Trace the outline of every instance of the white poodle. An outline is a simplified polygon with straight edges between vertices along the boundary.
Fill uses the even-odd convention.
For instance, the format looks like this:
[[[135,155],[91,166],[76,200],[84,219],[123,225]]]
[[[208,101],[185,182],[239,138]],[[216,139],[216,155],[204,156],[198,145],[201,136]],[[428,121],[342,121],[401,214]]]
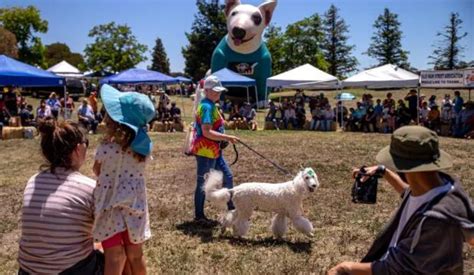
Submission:
[[[249,220],[252,214],[253,210],[257,209],[263,211],[276,213],[272,220],[272,230],[275,237],[280,238],[287,232],[287,217],[291,220],[296,229],[309,236],[312,236],[313,227],[310,221],[303,216],[302,201],[309,192],[313,192],[320,185],[316,174],[312,168],[307,168],[297,174],[293,180],[283,183],[274,184],[264,183],[243,183],[231,189],[222,188],[223,176],[221,172],[212,169],[207,176],[204,188],[206,199],[215,204],[221,208],[225,208],[228,201],[232,200],[235,206],[235,210],[228,211],[222,218],[223,232],[228,227],[232,226],[234,235],[240,237],[245,235],[249,228]]]

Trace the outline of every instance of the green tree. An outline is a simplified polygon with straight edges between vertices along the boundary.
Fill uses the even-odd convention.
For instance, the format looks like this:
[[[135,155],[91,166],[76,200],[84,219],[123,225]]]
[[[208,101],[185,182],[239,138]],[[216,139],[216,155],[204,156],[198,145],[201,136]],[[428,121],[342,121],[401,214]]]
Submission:
[[[170,64],[165,50],[161,39],[157,37],[155,44],[155,46],[152,53],[152,64],[150,68],[152,70],[160,72],[169,75],[170,73]]]
[[[89,37],[93,38],[94,42],[87,45],[84,51],[86,60],[86,65],[91,69],[95,71],[102,71],[119,72],[126,69],[132,68],[141,62],[146,60],[145,54],[147,50],[147,46],[138,42],[136,38],[132,33],[130,27],[126,25],[116,25],[115,22],[111,22],[111,23],[95,26],[89,31]]]
[[[17,41],[15,35],[9,31],[1,27],[0,28],[0,54],[1,54],[14,58],[18,58],[18,54]]]
[[[267,47],[271,54],[272,58],[272,73],[275,75],[285,71],[285,64],[286,60],[284,54],[282,46],[284,42],[283,32],[282,34],[281,28],[272,24],[268,26],[264,35],[264,39]]]
[[[223,11],[225,6],[219,4],[219,0],[210,0],[209,2],[205,0],[197,0],[196,3],[198,9],[198,13],[195,16],[193,24],[190,33],[186,33],[189,44],[182,48],[182,53],[185,60],[185,73],[195,79],[199,79],[203,78],[206,72],[210,67],[210,63],[212,55],[214,49],[227,32],[225,15]]]
[[[73,53],[67,45],[63,43],[58,42],[48,45],[46,45],[45,50],[45,58],[49,68],[50,67],[64,60],[74,66],[78,68],[84,68],[85,64],[84,65],[84,60],[81,54],[77,53]]]
[[[322,46],[324,53],[325,59],[328,63],[328,72],[333,75],[339,78],[344,78],[347,74],[357,70],[358,61],[351,53],[355,46],[353,45],[347,45],[348,36],[346,34],[348,31],[348,27],[343,19],[341,19],[338,13],[338,9],[333,5],[331,5],[328,11],[325,13],[323,21],[323,27],[325,38]]]
[[[467,32],[462,33],[461,29],[462,27],[461,25],[463,21],[459,18],[459,13],[450,13],[450,20],[449,24],[445,26],[443,32],[438,32],[437,36],[441,38],[436,49],[434,49],[433,54],[428,57],[434,61],[429,63],[434,65],[434,69],[453,69],[463,67],[465,63],[461,63],[462,51],[465,49],[459,44],[461,39],[467,36]]]
[[[390,12],[389,8],[385,8],[383,14],[378,17],[373,26],[375,30],[374,34],[371,39],[372,41],[366,53],[370,57],[374,58],[379,62],[378,65],[384,65],[388,63],[409,69],[410,65],[408,62],[408,51],[404,51],[402,48],[401,41],[402,33],[400,29],[400,23],[398,20],[398,15]]]
[[[321,48],[324,39],[324,35],[322,31],[322,24],[320,16],[317,14],[313,14],[313,15],[295,23],[288,25],[283,38],[284,43],[282,45],[285,58],[284,66],[284,70],[290,69],[300,65],[308,63],[324,71],[327,71],[329,63],[324,59],[324,55]]]
[[[25,8],[16,7],[4,9],[0,9],[0,25],[15,35],[18,45],[18,55],[20,60],[27,63],[44,67],[46,66],[43,55],[44,51],[44,47],[39,37],[35,36],[35,33],[46,33],[48,29],[48,22],[41,19],[40,12],[35,6],[29,6]]]

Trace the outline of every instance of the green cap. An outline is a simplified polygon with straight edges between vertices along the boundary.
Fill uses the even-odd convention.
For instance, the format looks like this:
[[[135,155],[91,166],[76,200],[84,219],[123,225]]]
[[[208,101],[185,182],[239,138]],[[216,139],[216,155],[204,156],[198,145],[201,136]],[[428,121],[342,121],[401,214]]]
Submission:
[[[451,156],[439,148],[438,135],[434,132],[425,127],[417,126],[407,126],[397,129],[392,135],[390,145],[384,148],[377,154],[376,159],[378,162],[395,171],[400,172],[415,172],[436,171],[446,169],[452,167],[452,161]]]

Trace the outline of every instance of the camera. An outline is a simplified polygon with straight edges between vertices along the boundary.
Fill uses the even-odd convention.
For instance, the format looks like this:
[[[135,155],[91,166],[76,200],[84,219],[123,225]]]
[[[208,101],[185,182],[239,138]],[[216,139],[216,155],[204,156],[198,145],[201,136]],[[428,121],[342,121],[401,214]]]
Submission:
[[[377,194],[378,178],[380,178],[379,174],[374,175],[370,175],[370,176],[366,174],[365,166],[360,168],[360,169],[355,179],[352,189],[352,202],[354,203],[371,204],[375,204],[377,199]],[[362,177],[368,176],[366,181],[361,182]]]

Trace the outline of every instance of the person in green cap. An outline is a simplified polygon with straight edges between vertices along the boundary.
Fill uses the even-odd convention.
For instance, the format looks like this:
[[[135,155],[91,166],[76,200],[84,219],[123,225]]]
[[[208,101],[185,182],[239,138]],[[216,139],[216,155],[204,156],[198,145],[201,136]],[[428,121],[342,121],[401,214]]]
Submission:
[[[372,244],[367,254],[360,263],[352,262],[343,262],[329,270],[328,274],[463,274],[463,241],[474,245],[474,218],[473,207],[470,199],[457,180],[440,171],[452,167],[452,160],[451,156],[439,148],[438,137],[436,133],[424,127],[418,126],[406,126],[400,128],[393,133],[390,145],[382,149],[375,158],[381,165],[366,168],[366,175],[361,181],[365,180],[371,175],[380,175],[402,196],[402,203],[390,221]],[[353,170],[353,176],[357,174],[359,170]]]

